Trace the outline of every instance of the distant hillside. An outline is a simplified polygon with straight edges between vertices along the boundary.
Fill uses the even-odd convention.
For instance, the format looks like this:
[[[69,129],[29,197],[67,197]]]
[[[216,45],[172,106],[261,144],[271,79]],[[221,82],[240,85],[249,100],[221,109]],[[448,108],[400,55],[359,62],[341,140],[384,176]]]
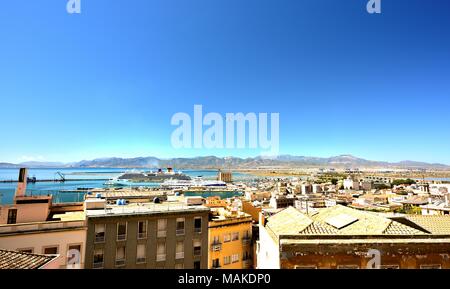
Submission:
[[[172,167],[181,169],[194,168],[192,169],[206,168],[241,168],[246,169],[268,167],[324,167],[347,168],[397,168],[420,169],[436,169],[449,170],[450,166],[442,164],[433,164],[421,162],[405,161],[394,163],[367,160],[350,155],[343,155],[327,158],[285,155],[281,155],[275,158],[265,158],[261,157],[247,158],[227,157],[221,158],[214,156],[210,156],[186,158],[161,159],[154,157],[118,158],[103,158],[91,160],[85,160],[78,162],[66,164],[60,163],[47,163],[32,162],[17,164],[0,163],[0,167],[10,167],[14,168],[22,166],[31,167],[60,167],[91,168],[105,167],[112,168],[145,168]]]

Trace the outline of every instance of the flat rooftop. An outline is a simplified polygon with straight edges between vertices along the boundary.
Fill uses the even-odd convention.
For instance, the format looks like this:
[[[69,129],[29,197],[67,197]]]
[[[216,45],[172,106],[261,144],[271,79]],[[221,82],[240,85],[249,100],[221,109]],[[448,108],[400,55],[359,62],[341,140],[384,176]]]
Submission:
[[[107,205],[105,209],[101,209],[87,210],[85,212],[88,218],[102,217],[119,216],[141,215],[162,214],[184,213],[197,212],[209,212],[210,209],[202,205],[188,205],[182,202],[165,202],[160,204],[150,203],[132,203],[125,205]]]

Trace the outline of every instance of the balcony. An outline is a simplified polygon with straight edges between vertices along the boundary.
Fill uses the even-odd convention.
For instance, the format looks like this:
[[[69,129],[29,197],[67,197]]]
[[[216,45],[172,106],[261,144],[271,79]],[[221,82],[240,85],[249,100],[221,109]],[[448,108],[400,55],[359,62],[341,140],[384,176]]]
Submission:
[[[249,237],[243,237],[242,240],[243,245],[247,245],[251,244],[251,238]]]
[[[221,269],[221,268],[220,264],[213,264],[212,267],[212,269]]]
[[[202,256],[201,255],[201,248],[194,248],[194,252],[192,253],[194,253],[194,257]]]
[[[177,237],[178,236],[183,235],[185,234],[185,230],[183,229],[177,229],[176,232]]]
[[[157,237],[159,238],[163,238],[167,236],[167,232],[166,230],[162,231],[163,230],[157,232]]]
[[[252,266],[252,261],[251,259],[247,259],[242,261],[243,265],[243,269],[250,269]]]
[[[119,259],[121,260],[116,260],[115,263],[116,267],[120,267],[125,266],[125,259]]]
[[[222,249],[222,244],[220,243],[215,243],[211,244],[211,251],[216,252],[221,251]]]
[[[126,234],[119,234],[121,235],[117,235],[117,241],[122,241],[126,240]]]
[[[166,254],[158,254],[156,257],[156,261],[158,262],[165,261],[166,259]]]
[[[104,243],[105,241],[105,236],[103,235],[98,235],[96,236],[95,237],[95,243]]]
[[[146,239],[147,237],[147,233],[145,232],[140,232],[142,233],[138,233],[138,239]]]
[[[99,262],[94,262],[93,265],[93,269],[102,269],[104,265],[103,261]]]
[[[183,259],[184,257],[184,252],[177,252],[176,255],[176,259]]]
[[[201,233],[202,232],[202,228],[201,227],[199,228],[200,227],[195,227],[194,229],[194,233]]]
[[[136,263],[139,264],[146,263],[146,258],[144,257],[140,257],[142,258],[137,258]]]

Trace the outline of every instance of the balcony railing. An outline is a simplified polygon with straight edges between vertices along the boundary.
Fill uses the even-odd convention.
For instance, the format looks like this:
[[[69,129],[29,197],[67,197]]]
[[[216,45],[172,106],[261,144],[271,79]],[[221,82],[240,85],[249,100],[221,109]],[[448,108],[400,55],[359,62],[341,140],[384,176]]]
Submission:
[[[194,229],[194,233],[201,233],[202,232],[202,228],[200,227],[201,228],[195,227]]]
[[[176,259],[183,259],[184,257],[184,252],[177,252],[176,255]]]
[[[136,262],[139,264],[146,263],[146,258],[144,257],[140,257],[142,258],[137,258]]]
[[[161,261],[165,261],[166,259],[166,254],[158,254],[156,257],[156,261],[160,262]]]
[[[103,261],[101,262],[94,262],[93,264],[93,268],[95,269],[99,269],[103,268],[104,264]]]
[[[250,259],[246,259],[244,260],[243,261],[243,269],[250,269],[252,265],[252,260]]]
[[[212,269],[220,269],[221,268],[220,264],[213,264],[212,267]]]
[[[201,256],[201,249],[194,249],[194,255],[195,257],[200,256]]]
[[[220,251],[221,251],[222,247],[222,244],[220,243],[214,243],[212,244],[211,245],[211,251],[215,252]]]
[[[167,232],[165,229],[164,231],[160,230],[162,231],[157,231],[157,237],[160,238],[165,237],[167,236]]]
[[[121,235],[117,235],[117,241],[122,241],[126,240],[126,234],[119,234]]]
[[[105,236],[103,235],[97,235],[99,236],[95,236],[95,243],[104,243],[105,241]]]
[[[251,242],[251,238],[249,237],[243,237],[242,240],[243,245],[249,245]]]
[[[140,232],[142,233],[138,233],[138,239],[146,239],[147,237],[147,232]]]
[[[176,231],[176,235],[179,236],[180,235],[184,235],[185,234],[185,230],[183,229],[177,229]]]
[[[121,260],[117,260],[116,259],[115,264],[117,267],[124,266],[125,264],[125,259],[119,259]]]

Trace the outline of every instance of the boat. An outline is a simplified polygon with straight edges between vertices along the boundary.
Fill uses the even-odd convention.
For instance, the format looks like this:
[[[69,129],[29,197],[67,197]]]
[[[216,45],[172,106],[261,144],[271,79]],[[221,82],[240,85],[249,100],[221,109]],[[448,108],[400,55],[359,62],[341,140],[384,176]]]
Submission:
[[[150,171],[145,172],[145,171],[132,170],[125,172],[119,176],[115,178],[108,181],[107,183],[114,184],[121,184],[132,185],[129,183],[161,183],[165,181],[170,179],[175,180],[185,180],[187,181],[192,179],[188,175],[184,174],[180,171],[176,172],[171,168],[167,168],[167,171],[163,171],[162,169],[158,169],[156,172]]]
[[[171,179],[164,181],[161,185],[161,187],[165,188],[176,189],[205,189],[222,188],[226,188],[227,184],[226,183],[222,181],[210,180],[203,180],[201,176],[198,176],[193,179],[189,180],[179,180]]]

